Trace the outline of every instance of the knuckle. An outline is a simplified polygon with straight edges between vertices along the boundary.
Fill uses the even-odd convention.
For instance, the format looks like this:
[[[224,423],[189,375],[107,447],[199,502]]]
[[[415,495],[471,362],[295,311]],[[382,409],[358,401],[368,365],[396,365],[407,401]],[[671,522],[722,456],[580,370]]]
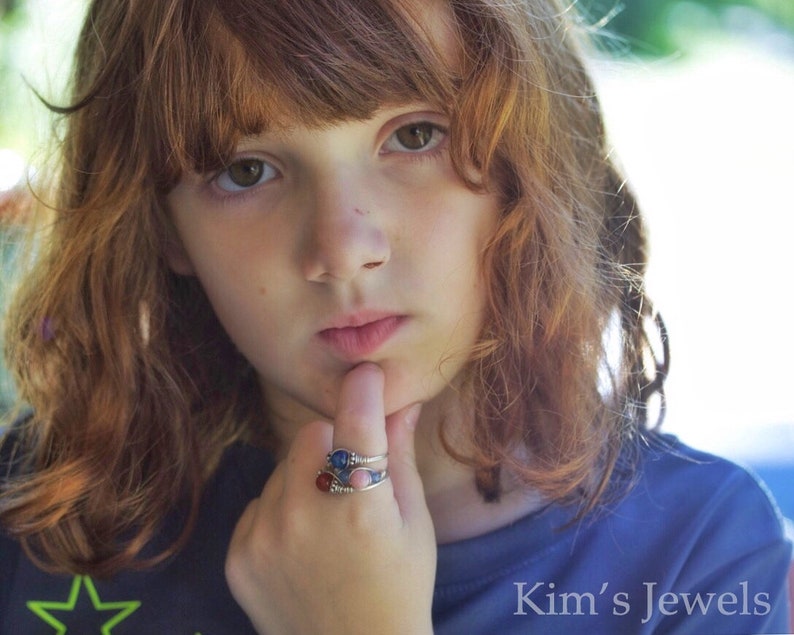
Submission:
[[[392,511],[386,506],[368,499],[376,493],[374,491],[351,494],[350,495],[362,499],[349,506],[346,526],[348,534],[358,541],[383,540],[385,534],[392,525],[390,521]]]

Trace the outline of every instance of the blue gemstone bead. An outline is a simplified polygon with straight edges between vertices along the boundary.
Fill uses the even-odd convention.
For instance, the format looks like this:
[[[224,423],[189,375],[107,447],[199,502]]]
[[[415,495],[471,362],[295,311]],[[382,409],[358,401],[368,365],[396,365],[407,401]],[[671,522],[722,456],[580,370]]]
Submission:
[[[349,485],[349,481],[351,470],[345,469],[337,472],[336,477],[345,485]]]
[[[342,469],[347,467],[349,459],[349,453],[344,450],[335,450],[331,455],[329,462],[334,468],[338,469]]]

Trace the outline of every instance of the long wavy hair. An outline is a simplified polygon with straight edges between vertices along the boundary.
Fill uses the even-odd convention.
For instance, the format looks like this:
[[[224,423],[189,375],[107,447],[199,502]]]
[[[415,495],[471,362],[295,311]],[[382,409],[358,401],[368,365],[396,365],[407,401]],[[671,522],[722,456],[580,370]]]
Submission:
[[[598,103],[579,50],[582,28],[568,5],[554,0],[448,0],[460,50],[452,64],[413,12],[422,4],[395,0],[163,0],[93,0],[79,38],[71,99],[66,106],[49,106],[63,117],[62,157],[47,226],[37,234],[38,261],[23,284],[9,316],[6,353],[21,397],[33,411],[3,448],[10,464],[0,499],[0,521],[40,565],[53,570],[107,575],[124,568],[145,566],[178,550],[190,533],[204,484],[216,468],[225,448],[235,442],[268,443],[266,411],[252,368],[228,340],[198,282],[171,272],[164,257],[175,237],[163,200],[187,169],[205,172],[226,165],[240,136],[263,131],[283,116],[310,125],[369,117],[383,104],[422,99],[450,115],[451,160],[471,189],[496,192],[502,201],[498,228],[482,259],[489,286],[483,334],[463,374],[463,393],[477,414],[462,440],[442,427],[442,439],[451,455],[475,468],[478,487],[486,499],[497,499],[508,475],[552,500],[577,505],[583,515],[605,499],[626,447],[646,429],[649,399],[661,392],[666,366],[666,340],[661,361],[653,356],[654,321],[643,284],[646,255],[645,234],[635,201],[611,162]],[[140,553],[173,508],[184,510],[183,532],[165,552],[144,560]]]

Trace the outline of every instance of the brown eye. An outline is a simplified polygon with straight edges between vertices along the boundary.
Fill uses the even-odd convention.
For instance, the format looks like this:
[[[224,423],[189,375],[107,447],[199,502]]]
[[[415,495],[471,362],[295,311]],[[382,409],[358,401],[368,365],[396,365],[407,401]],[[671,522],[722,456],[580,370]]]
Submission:
[[[381,148],[381,154],[412,154],[432,156],[434,150],[438,149],[445,143],[447,136],[447,130],[441,125],[432,121],[419,119],[396,128],[385,141]]]
[[[276,176],[276,170],[269,164],[261,159],[251,158],[245,158],[236,161],[230,165],[222,172],[218,176],[216,180],[219,187],[226,191],[238,191],[253,187]]]
[[[252,159],[248,159],[237,162],[228,168],[229,179],[236,185],[243,187],[250,187],[256,184],[259,180],[263,171],[263,162]]]
[[[430,123],[425,122],[408,125],[400,128],[395,133],[396,140],[407,150],[414,151],[424,149],[432,140],[437,127]]]

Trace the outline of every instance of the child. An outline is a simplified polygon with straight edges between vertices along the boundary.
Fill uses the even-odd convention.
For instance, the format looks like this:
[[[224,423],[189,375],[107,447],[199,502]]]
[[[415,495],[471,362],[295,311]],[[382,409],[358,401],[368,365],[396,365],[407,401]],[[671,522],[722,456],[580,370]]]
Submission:
[[[555,0],[238,0],[149,2],[93,0],[79,41],[72,102],[64,109],[63,160],[47,233],[38,235],[39,263],[23,286],[10,317],[8,359],[31,415],[20,417],[3,443],[0,633],[527,633],[773,632],[786,630],[789,548],[772,504],[752,477],[727,462],[696,452],[651,429],[649,412],[658,405],[667,368],[666,338],[643,290],[646,242],[635,202],[609,160],[598,104],[580,58],[571,7]]]

